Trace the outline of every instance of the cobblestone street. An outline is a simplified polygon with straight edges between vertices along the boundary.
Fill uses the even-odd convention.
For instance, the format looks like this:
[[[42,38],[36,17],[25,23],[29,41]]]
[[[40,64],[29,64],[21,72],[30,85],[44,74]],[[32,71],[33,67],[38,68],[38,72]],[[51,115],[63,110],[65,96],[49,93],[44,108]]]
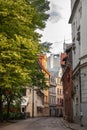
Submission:
[[[70,127],[68,123],[63,120],[62,118],[57,118],[53,117],[49,118],[51,117],[43,117],[39,118],[31,118],[26,120],[15,122],[17,123],[13,123],[6,126],[7,125],[0,127],[0,130],[71,130],[69,129],[76,130],[86,130],[84,128],[74,124]]]
[[[36,121],[36,122],[33,123],[33,126],[32,124],[29,130],[40,130],[38,129],[43,130],[69,130],[63,123],[60,119],[56,118],[41,118],[41,119]]]

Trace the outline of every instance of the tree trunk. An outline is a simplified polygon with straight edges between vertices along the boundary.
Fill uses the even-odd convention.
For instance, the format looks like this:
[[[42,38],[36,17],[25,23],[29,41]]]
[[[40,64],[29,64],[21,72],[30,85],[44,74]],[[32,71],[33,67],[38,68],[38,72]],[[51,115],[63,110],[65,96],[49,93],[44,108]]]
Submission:
[[[10,108],[10,101],[8,96],[7,101],[7,122],[9,120],[9,116]]]
[[[0,122],[4,121],[3,120],[3,115],[2,112],[3,114],[2,106],[3,108],[2,99],[2,89],[0,87]]]

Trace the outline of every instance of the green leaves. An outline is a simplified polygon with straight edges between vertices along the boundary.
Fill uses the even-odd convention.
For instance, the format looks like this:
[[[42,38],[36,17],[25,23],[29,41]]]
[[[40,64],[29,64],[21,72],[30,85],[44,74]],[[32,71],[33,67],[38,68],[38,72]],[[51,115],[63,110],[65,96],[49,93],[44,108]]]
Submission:
[[[5,39],[3,40],[1,40],[0,45],[0,50],[1,54],[0,59],[0,69],[1,67],[0,72],[1,70],[0,74],[2,78],[2,74],[6,75],[5,77],[5,79],[8,73],[8,78],[9,76],[11,80],[8,79],[9,82],[13,84],[12,87],[14,82],[13,80],[17,80],[16,85],[18,81],[18,86],[20,82],[20,84],[23,84],[23,81],[27,83],[28,83],[30,78],[29,79],[29,74],[31,70],[31,66],[35,61],[37,56],[36,55],[38,52],[38,47],[32,43],[29,39],[23,38],[20,36],[15,36],[15,42],[12,38],[11,40],[5,38],[7,37],[1,36],[1,39]],[[6,80],[6,85],[7,83],[7,78]],[[4,41],[4,43],[2,42]],[[19,81],[18,79],[19,77]]]
[[[34,31],[32,27],[31,29],[33,16],[34,9],[32,8],[31,7],[26,0],[19,0],[14,2],[13,0],[7,0],[5,1],[1,0],[0,3],[0,20],[1,18],[0,25],[0,31],[1,33],[5,33],[6,34],[8,38],[10,38],[14,37],[15,34],[28,37],[30,38],[32,35],[29,36],[29,32],[32,31],[30,32]]]
[[[40,45],[40,46],[42,49],[41,48],[42,52],[43,53],[50,53],[50,48],[51,50],[52,43],[48,42],[45,42]]]
[[[0,88],[4,89],[9,89],[12,91],[19,90],[24,86],[26,87],[27,85],[34,84],[33,76],[39,77],[38,78],[38,85],[41,86],[41,84],[45,83],[45,79],[44,76],[40,70],[38,62],[38,55],[41,52],[43,48],[40,47],[40,43],[39,43],[41,35],[35,31],[37,30],[35,29],[43,29],[45,26],[45,22],[48,18],[48,14],[46,14],[46,12],[49,8],[49,2],[45,0],[40,1],[40,0],[33,1],[29,0],[30,1],[26,0],[0,0]]]
[[[49,16],[46,12],[50,9],[49,6],[49,1],[45,0],[29,0],[29,1],[31,5],[35,10],[36,13],[34,17],[33,18],[33,22],[36,26],[37,28],[41,29],[45,28],[45,22],[48,18]]]

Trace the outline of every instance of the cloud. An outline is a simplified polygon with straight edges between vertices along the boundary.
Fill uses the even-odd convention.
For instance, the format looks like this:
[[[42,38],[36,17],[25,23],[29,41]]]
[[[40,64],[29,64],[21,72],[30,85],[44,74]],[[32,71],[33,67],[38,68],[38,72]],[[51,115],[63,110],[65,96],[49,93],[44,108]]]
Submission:
[[[60,11],[61,8],[56,5],[57,4],[51,3],[50,6],[50,11],[48,12],[50,16],[49,18],[49,22],[50,21],[53,23],[55,23],[59,21],[62,17]]]

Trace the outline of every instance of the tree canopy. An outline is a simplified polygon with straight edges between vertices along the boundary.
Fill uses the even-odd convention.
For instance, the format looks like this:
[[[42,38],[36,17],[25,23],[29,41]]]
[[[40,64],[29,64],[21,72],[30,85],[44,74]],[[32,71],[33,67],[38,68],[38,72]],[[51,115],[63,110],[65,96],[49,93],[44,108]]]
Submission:
[[[49,10],[49,2],[46,0],[0,0],[0,110],[1,110],[2,98],[3,91],[7,90],[7,89],[20,91],[21,87],[23,87],[29,84],[33,84],[33,77],[30,76],[33,76],[33,72],[37,77],[37,80],[41,82],[40,76],[38,76],[36,75],[41,75],[41,73],[42,72],[38,71],[39,68],[37,62],[38,64],[38,54],[40,54],[42,52],[39,41],[41,36],[36,30],[37,29],[41,29],[45,28],[45,23],[49,16],[47,16],[49,15],[45,12]],[[37,67],[37,71],[36,70]]]
[[[0,3],[0,54],[1,52],[0,59],[0,72],[1,82],[1,86],[10,87],[13,85],[19,86],[19,84],[21,85],[30,81],[29,73],[32,71],[32,65],[36,62],[38,57],[37,54],[40,54],[39,42],[40,34],[35,31],[37,28],[41,29],[45,27],[45,21],[47,20],[48,16],[46,13],[46,12],[49,8],[49,2],[44,0],[40,1],[41,0],[7,0],[5,1],[1,0]]]

